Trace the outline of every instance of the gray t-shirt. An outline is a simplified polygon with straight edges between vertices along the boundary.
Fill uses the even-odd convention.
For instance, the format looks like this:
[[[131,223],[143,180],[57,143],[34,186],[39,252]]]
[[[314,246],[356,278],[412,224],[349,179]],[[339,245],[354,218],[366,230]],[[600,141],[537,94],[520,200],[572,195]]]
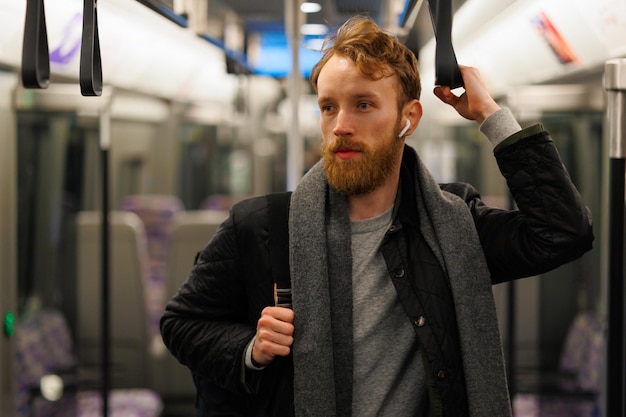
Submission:
[[[416,334],[402,307],[386,267],[380,246],[386,232],[391,224],[392,208],[375,218],[351,222],[352,242],[354,369],[353,402],[353,416],[363,417],[374,416],[402,417],[409,416],[427,416],[428,405],[424,371]]]

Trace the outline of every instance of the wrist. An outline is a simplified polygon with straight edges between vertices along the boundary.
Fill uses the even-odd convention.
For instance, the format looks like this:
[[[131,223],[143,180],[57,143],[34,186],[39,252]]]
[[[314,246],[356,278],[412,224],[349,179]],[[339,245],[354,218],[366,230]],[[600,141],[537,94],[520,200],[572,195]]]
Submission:
[[[493,102],[488,103],[479,114],[479,117],[475,120],[480,124],[482,124],[487,118],[501,109],[501,108],[495,101],[491,101]]]
[[[253,355],[253,348],[256,337],[255,335],[248,344],[245,351],[245,357],[244,359],[246,368],[254,370],[261,370],[267,366],[260,364],[254,360]]]
[[[251,363],[255,369],[261,369],[265,368],[266,365],[261,364],[259,363],[255,360],[253,355],[251,355]]]

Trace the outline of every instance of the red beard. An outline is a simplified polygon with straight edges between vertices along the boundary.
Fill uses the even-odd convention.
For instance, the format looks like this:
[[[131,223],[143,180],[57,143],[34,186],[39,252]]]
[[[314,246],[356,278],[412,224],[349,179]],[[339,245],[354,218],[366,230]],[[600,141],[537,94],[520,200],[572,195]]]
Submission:
[[[330,143],[323,141],[322,150],[328,182],[339,191],[347,195],[359,195],[371,192],[383,184],[396,170],[398,163],[398,157],[403,145],[403,141],[397,138],[397,133],[392,133],[386,138],[380,141],[376,146],[372,146],[341,137]],[[353,158],[347,159],[341,159],[335,153],[338,149],[359,151],[360,153]]]

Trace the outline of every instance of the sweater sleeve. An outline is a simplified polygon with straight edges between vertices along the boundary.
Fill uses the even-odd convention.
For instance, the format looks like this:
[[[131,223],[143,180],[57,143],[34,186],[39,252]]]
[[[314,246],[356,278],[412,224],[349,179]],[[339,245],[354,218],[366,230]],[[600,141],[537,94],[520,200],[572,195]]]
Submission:
[[[522,130],[522,128],[516,120],[511,112],[508,108],[502,108],[484,120],[480,127],[481,132],[488,138],[493,145],[495,147],[507,138]]]

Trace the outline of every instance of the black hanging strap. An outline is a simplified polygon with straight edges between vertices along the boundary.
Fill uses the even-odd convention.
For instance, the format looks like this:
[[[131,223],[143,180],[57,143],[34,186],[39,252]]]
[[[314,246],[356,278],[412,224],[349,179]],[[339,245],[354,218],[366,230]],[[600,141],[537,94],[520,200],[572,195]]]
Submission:
[[[44,6],[43,0],[27,0],[22,54],[22,64],[21,71],[23,86],[27,88],[35,88],[44,89],[48,87],[50,75],[50,64]]]
[[[277,306],[286,307],[291,308],[291,284],[289,266],[288,217],[291,193],[285,192],[283,193],[273,193],[267,195],[269,222],[269,240],[270,262],[271,270],[276,284]]]
[[[100,48],[98,30],[97,7],[97,0],[84,0],[83,23],[80,63],[80,73],[79,77],[81,92],[82,96],[100,96],[102,92],[102,70]]]
[[[464,86],[463,82],[452,43],[452,38],[451,34],[452,28],[452,9],[451,0],[428,0],[429,9],[436,39],[435,70],[436,76],[435,85],[448,86],[452,89]]]

